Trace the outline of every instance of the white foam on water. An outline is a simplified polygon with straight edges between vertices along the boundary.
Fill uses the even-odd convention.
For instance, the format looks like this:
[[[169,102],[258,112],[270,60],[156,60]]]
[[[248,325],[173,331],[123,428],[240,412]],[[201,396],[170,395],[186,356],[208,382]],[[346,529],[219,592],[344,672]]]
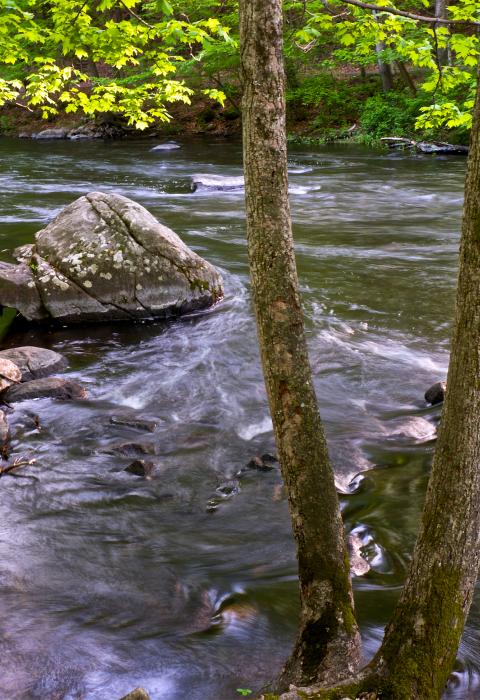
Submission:
[[[243,439],[249,441],[258,435],[274,431],[273,428],[272,422],[270,417],[267,416],[258,423],[254,423],[246,426],[239,426],[237,430],[237,434]]]

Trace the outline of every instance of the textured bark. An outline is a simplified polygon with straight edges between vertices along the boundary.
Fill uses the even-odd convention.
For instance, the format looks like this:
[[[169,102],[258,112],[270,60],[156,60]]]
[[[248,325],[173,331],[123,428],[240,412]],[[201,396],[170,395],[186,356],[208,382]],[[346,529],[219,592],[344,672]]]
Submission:
[[[439,698],[453,664],[472,598],[479,565],[480,539],[480,357],[480,101],[477,93],[466,184],[455,320],[445,400],[435,455],[424,508],[421,527],[408,577],[395,613],[386,631],[384,641],[373,665],[377,672],[390,677],[398,698]]]
[[[318,686],[294,690],[282,696],[282,700],[299,700],[306,697],[315,700],[339,700],[343,698],[372,697],[388,700],[436,700],[440,698],[453,665],[473,595],[480,561],[480,217],[480,79],[478,84],[465,189],[465,198],[455,319],[445,401],[432,470],[429,482],[420,530],[407,579],[394,614],[386,629],[383,643],[371,663],[355,677],[343,684],[327,688]],[[278,696],[265,695],[263,700],[277,700]]]
[[[355,671],[359,657],[359,634],[353,611],[353,603],[346,546],[333,475],[317,405],[307,351],[293,245],[288,197],[281,0],[241,0],[241,57],[244,86],[243,111],[244,160],[247,216],[247,233],[252,289],[265,381],[284,481],[287,487],[294,534],[297,546],[301,602],[300,628],[294,650],[284,670],[280,683],[284,688],[289,682],[305,684],[321,680],[332,684]]]

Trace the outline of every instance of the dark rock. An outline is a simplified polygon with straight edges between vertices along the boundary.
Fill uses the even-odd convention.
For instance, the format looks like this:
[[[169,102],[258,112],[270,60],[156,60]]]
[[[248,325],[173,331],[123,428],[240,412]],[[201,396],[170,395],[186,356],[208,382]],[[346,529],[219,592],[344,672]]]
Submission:
[[[156,450],[155,445],[151,443],[129,442],[123,442],[114,444],[102,450],[103,453],[131,457],[135,457],[142,454],[145,455],[152,455],[156,454]]]
[[[230,498],[236,495],[240,492],[240,483],[237,479],[233,480],[227,481],[223,483],[218,487],[217,486],[216,492],[224,498]]]
[[[198,174],[193,176],[192,177],[193,189],[194,191],[202,189],[210,190],[225,191],[244,189],[244,176],[227,176],[204,174]]]
[[[67,379],[55,377],[37,379],[24,383],[12,386],[0,394],[0,399],[7,403],[11,403],[40,398],[54,398],[62,400],[83,399],[87,398],[87,391],[78,383]]]
[[[110,418],[110,422],[115,425],[125,426],[149,432],[154,432],[158,426],[159,422],[155,420],[152,420],[139,416],[124,414],[119,415],[115,415]]]
[[[69,132],[69,128],[49,128],[42,131],[36,134],[34,138],[42,140],[45,139],[53,139],[57,140],[62,139],[66,139]]]
[[[104,137],[101,130],[93,124],[89,124],[87,125],[82,125],[73,129],[68,132],[67,138],[70,140],[97,139]]]
[[[137,459],[125,468],[125,471],[144,478],[151,476],[155,470],[155,466],[153,462],[141,459]]]
[[[42,378],[64,369],[68,366],[68,362],[63,356],[58,353],[48,349],[31,346],[23,346],[0,351],[0,360],[3,358],[12,361],[20,368],[21,374],[21,381],[26,382],[38,378]]]
[[[137,688],[125,696],[119,700],[150,700],[150,697],[146,690],[142,688]]]
[[[246,465],[247,468],[262,471],[270,471],[276,468],[278,464],[278,460],[273,455],[267,454],[263,454],[261,457],[257,456],[253,457]]]
[[[420,141],[415,144],[416,149],[423,153],[449,154],[450,155],[467,155],[469,151],[468,146],[456,145],[443,142],[430,142]]]
[[[15,308],[26,320],[43,320],[54,319],[63,323],[163,318],[211,305],[223,295],[223,280],[216,269],[188,248],[174,232],[161,224],[142,206],[122,196],[95,192],[80,198],[64,209],[47,227],[36,234],[36,243],[14,251],[20,265],[0,264],[0,305]]]
[[[443,402],[445,397],[446,387],[446,382],[437,382],[430,387],[425,393],[425,398],[426,402],[432,405],[435,405]]]

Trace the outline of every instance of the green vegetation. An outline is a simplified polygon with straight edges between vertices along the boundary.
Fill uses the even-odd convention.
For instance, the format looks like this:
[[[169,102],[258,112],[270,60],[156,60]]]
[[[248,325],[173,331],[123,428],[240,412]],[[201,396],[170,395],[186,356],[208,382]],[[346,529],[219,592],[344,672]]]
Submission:
[[[240,114],[241,88],[238,42],[238,3],[234,0],[105,0],[95,3],[91,0],[0,0],[0,105],[4,105],[0,131],[11,131],[10,110],[24,109],[32,120],[42,117],[53,121],[67,114],[78,121],[81,115],[93,120],[97,115],[118,115],[127,124],[142,130],[168,121],[177,103],[199,105],[194,114],[198,130],[219,122],[235,122]],[[435,11],[434,0],[420,0],[417,7],[381,3],[382,11],[375,12],[338,0],[284,0],[286,69],[289,131],[306,138],[332,139],[355,125],[362,139],[372,140],[387,135],[448,139],[465,143],[470,128],[479,46],[475,23],[480,3],[464,0],[445,9],[443,23],[434,24],[395,14],[398,10],[433,18]]]

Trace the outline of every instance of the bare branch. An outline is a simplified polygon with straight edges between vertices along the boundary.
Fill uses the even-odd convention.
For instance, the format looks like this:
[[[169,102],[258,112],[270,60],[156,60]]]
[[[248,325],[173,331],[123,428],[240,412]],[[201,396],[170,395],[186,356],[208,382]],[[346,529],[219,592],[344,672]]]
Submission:
[[[13,464],[0,468],[0,476],[1,476],[19,468],[24,466],[28,466],[32,465],[36,463],[36,459],[24,459],[18,458],[13,461]]]
[[[457,25],[466,26],[480,26],[480,22],[467,20],[452,20],[440,17],[433,17],[420,15],[406,11],[400,10],[394,7],[377,5],[372,3],[364,2],[361,0],[342,0],[345,4],[359,7],[365,9],[372,10],[378,12],[385,12],[390,14],[408,18],[416,21],[436,25],[440,25],[453,26]]]

